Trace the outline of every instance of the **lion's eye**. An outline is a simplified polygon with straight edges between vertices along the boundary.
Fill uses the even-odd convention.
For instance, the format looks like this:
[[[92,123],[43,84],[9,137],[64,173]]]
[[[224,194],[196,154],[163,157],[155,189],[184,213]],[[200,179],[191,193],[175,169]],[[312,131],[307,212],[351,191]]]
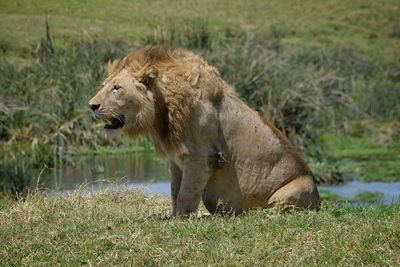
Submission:
[[[122,86],[114,85],[113,84],[112,90],[115,90],[116,91],[120,89],[121,87]]]
[[[150,86],[151,78],[149,77],[144,78],[141,82],[142,82],[142,84],[147,88],[145,89],[150,89],[149,86]]]

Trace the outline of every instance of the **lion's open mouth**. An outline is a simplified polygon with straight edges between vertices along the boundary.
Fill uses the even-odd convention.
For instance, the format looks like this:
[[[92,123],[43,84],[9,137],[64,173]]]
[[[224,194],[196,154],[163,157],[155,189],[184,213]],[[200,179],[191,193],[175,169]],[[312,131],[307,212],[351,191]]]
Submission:
[[[124,125],[125,120],[123,115],[119,115],[119,116],[114,118],[105,120],[105,124],[104,128],[109,130],[113,130],[118,129],[123,127]]]

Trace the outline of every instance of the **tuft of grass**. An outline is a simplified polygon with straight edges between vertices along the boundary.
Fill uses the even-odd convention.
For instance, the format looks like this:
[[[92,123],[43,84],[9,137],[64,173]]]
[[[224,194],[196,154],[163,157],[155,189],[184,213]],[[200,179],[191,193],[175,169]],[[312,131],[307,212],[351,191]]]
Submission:
[[[46,198],[40,195],[28,195],[26,199],[7,204],[0,211],[0,254],[3,265],[103,265],[250,265],[303,266],[316,265],[321,266],[344,265],[400,265],[400,240],[400,206],[355,209],[325,205],[320,212],[299,212],[291,214],[279,214],[270,210],[252,211],[243,215],[231,217],[210,216],[204,213],[204,208],[196,215],[185,218],[169,218],[170,200],[159,197],[146,197],[134,192],[119,192],[117,193],[103,193],[90,197],[82,197],[78,193],[66,198]]]
[[[338,195],[332,192],[327,190],[323,190],[319,189],[318,191],[319,191],[320,196],[323,201],[332,201],[337,202],[345,200],[347,200],[348,199],[344,199]]]
[[[400,38],[400,23],[396,23],[398,24],[394,24],[392,29],[389,34],[389,37],[394,38]]]
[[[383,193],[377,192],[361,192],[354,197],[354,201],[363,202],[377,202],[383,197]]]
[[[155,45],[162,44],[177,47],[184,47],[191,50],[211,50],[213,45],[217,42],[221,40],[216,33],[211,31],[206,20],[190,20],[183,23],[171,23],[166,26],[157,26],[153,33],[143,38],[142,43],[149,45]]]
[[[327,205],[331,205],[334,203],[342,204],[351,206],[354,205],[358,205],[378,203],[382,198],[383,197],[383,193],[379,192],[366,192],[368,191],[358,193],[358,194],[351,198],[346,197],[342,197],[337,194],[332,192],[328,190],[319,190],[320,196],[323,201],[329,201]]]

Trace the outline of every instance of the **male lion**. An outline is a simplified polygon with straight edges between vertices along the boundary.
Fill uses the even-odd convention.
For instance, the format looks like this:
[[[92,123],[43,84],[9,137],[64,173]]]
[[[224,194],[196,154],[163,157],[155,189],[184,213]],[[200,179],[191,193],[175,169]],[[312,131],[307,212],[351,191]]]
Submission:
[[[199,56],[186,50],[167,50],[161,45],[137,51],[120,60],[109,64],[109,74],[98,93],[90,100],[89,104],[96,117],[105,121],[105,130],[113,132],[121,130],[133,136],[146,135],[153,141],[158,152],[169,160],[172,175],[171,190],[173,210],[172,214],[178,216],[196,211],[201,198],[210,213],[220,212],[237,213],[250,209],[277,206],[285,208],[292,207],[298,209],[316,209],[320,206],[319,194],[315,185],[312,173],[296,150],[278,129],[266,122],[240,99],[235,92],[220,76],[218,71]]]

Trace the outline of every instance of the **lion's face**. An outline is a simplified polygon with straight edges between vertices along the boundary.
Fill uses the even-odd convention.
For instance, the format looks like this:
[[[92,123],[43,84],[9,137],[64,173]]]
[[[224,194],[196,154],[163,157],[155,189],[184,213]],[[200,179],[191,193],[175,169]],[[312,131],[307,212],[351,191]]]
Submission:
[[[117,73],[112,73],[104,82],[101,89],[89,102],[89,106],[93,111],[96,118],[103,120],[105,124],[104,128],[109,132],[115,132],[119,130],[128,131],[133,134],[139,133],[154,121],[155,112],[154,107],[154,98],[153,93],[150,89],[150,85],[147,79],[137,77],[127,69],[124,68]]]

